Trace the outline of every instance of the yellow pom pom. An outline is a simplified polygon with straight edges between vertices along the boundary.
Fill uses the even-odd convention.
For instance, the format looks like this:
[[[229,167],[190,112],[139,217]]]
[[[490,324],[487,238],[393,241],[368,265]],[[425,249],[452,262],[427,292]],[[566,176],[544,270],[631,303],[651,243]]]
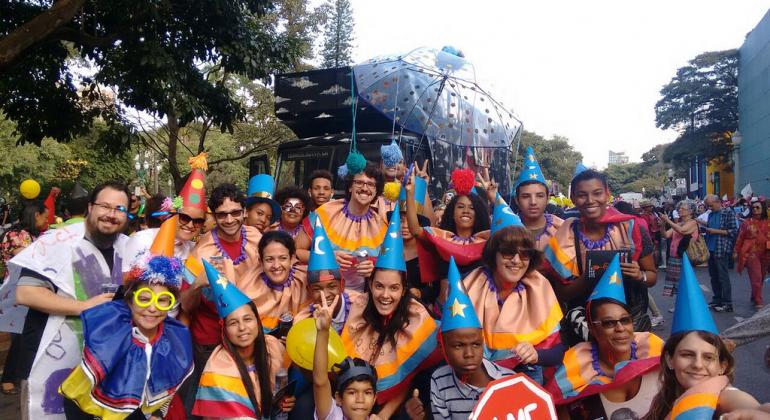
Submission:
[[[388,201],[394,202],[398,200],[400,194],[401,184],[402,183],[394,181],[395,182],[387,182],[384,186],[383,195]]]
[[[208,171],[208,162],[207,164],[208,152],[201,152],[201,153],[188,159],[188,163],[190,164],[192,170],[196,169],[200,169],[204,171]]]

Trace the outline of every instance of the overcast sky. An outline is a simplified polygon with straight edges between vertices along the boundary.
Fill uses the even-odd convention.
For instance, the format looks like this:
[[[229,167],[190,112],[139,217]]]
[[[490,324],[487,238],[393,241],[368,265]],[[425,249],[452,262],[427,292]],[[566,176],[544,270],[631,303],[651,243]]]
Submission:
[[[594,1],[476,0],[472,1],[434,0],[351,0],[355,18],[355,63],[380,55],[403,52],[422,46],[438,48],[448,44],[459,48],[476,67],[478,75],[495,97],[514,109],[527,129],[548,137],[555,134],[567,136],[575,148],[582,152],[587,165],[606,166],[608,150],[625,151],[633,161],[656,144],[669,142],[676,138],[676,132],[659,130],[655,126],[654,105],[659,98],[659,91],[673,76],[677,69],[702,52],[740,47],[746,35],[761,19],[770,7],[770,0],[710,0]]]

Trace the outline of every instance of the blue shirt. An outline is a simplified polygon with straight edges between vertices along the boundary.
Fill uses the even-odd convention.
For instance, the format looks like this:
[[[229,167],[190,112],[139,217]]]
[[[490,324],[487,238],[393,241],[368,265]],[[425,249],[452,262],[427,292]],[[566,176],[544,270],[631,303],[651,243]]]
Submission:
[[[721,212],[717,211],[712,211],[709,216],[707,224],[707,228],[719,229],[721,224]],[[716,250],[717,242],[717,235],[713,234],[707,234],[706,237],[706,241],[707,247],[711,253]]]

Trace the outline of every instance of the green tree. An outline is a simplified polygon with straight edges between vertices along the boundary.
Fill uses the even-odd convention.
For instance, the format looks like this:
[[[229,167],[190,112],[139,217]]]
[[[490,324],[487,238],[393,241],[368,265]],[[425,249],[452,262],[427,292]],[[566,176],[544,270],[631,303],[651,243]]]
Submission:
[[[63,141],[86,131],[98,115],[111,128],[103,134],[117,146],[124,145],[127,138],[123,107],[130,107],[160,118],[168,117],[171,125],[182,127],[198,118],[208,118],[212,127],[232,131],[234,122],[244,118],[244,109],[223,83],[208,79],[211,68],[226,74],[241,74],[253,79],[265,79],[269,74],[288,68],[297,56],[297,43],[277,22],[264,18],[274,4],[269,0],[189,0],[182,2],[151,2],[120,0],[24,0],[4,3],[0,30],[0,102],[7,117],[16,122],[20,140],[39,144],[46,135]],[[117,86],[117,106],[103,108],[85,106],[81,98],[93,100],[100,95],[100,86]],[[92,76],[79,75],[73,57],[77,57],[92,65],[95,70]]]
[[[515,177],[517,177],[520,169],[524,152],[528,147],[532,147],[546,179],[554,181],[565,191],[568,186],[577,163],[582,161],[583,157],[581,153],[575,150],[566,137],[555,135],[549,140],[533,132],[524,130],[522,134],[518,159],[516,160]]]
[[[321,54],[323,68],[340,67],[350,64],[352,60],[354,22],[352,9],[349,0],[331,0],[323,6],[326,13],[326,23],[323,38],[323,44]]]
[[[677,71],[672,80],[661,89],[661,99],[655,104],[656,126],[663,129],[675,129],[681,134],[663,155],[665,161],[682,165],[695,155],[703,155],[708,158],[725,156],[729,150],[729,138],[723,134],[736,130],[738,122],[738,51],[734,49],[724,51],[708,52],[698,55]]]

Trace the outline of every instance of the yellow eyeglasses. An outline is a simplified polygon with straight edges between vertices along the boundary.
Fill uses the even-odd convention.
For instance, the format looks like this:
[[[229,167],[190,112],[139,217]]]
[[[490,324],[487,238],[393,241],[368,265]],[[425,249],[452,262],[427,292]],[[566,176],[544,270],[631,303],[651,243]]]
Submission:
[[[176,302],[176,299],[172,293],[168,291],[161,292],[157,294],[148,287],[144,287],[134,292],[134,303],[141,308],[146,308],[154,304],[157,309],[161,311],[167,311],[171,309]]]

